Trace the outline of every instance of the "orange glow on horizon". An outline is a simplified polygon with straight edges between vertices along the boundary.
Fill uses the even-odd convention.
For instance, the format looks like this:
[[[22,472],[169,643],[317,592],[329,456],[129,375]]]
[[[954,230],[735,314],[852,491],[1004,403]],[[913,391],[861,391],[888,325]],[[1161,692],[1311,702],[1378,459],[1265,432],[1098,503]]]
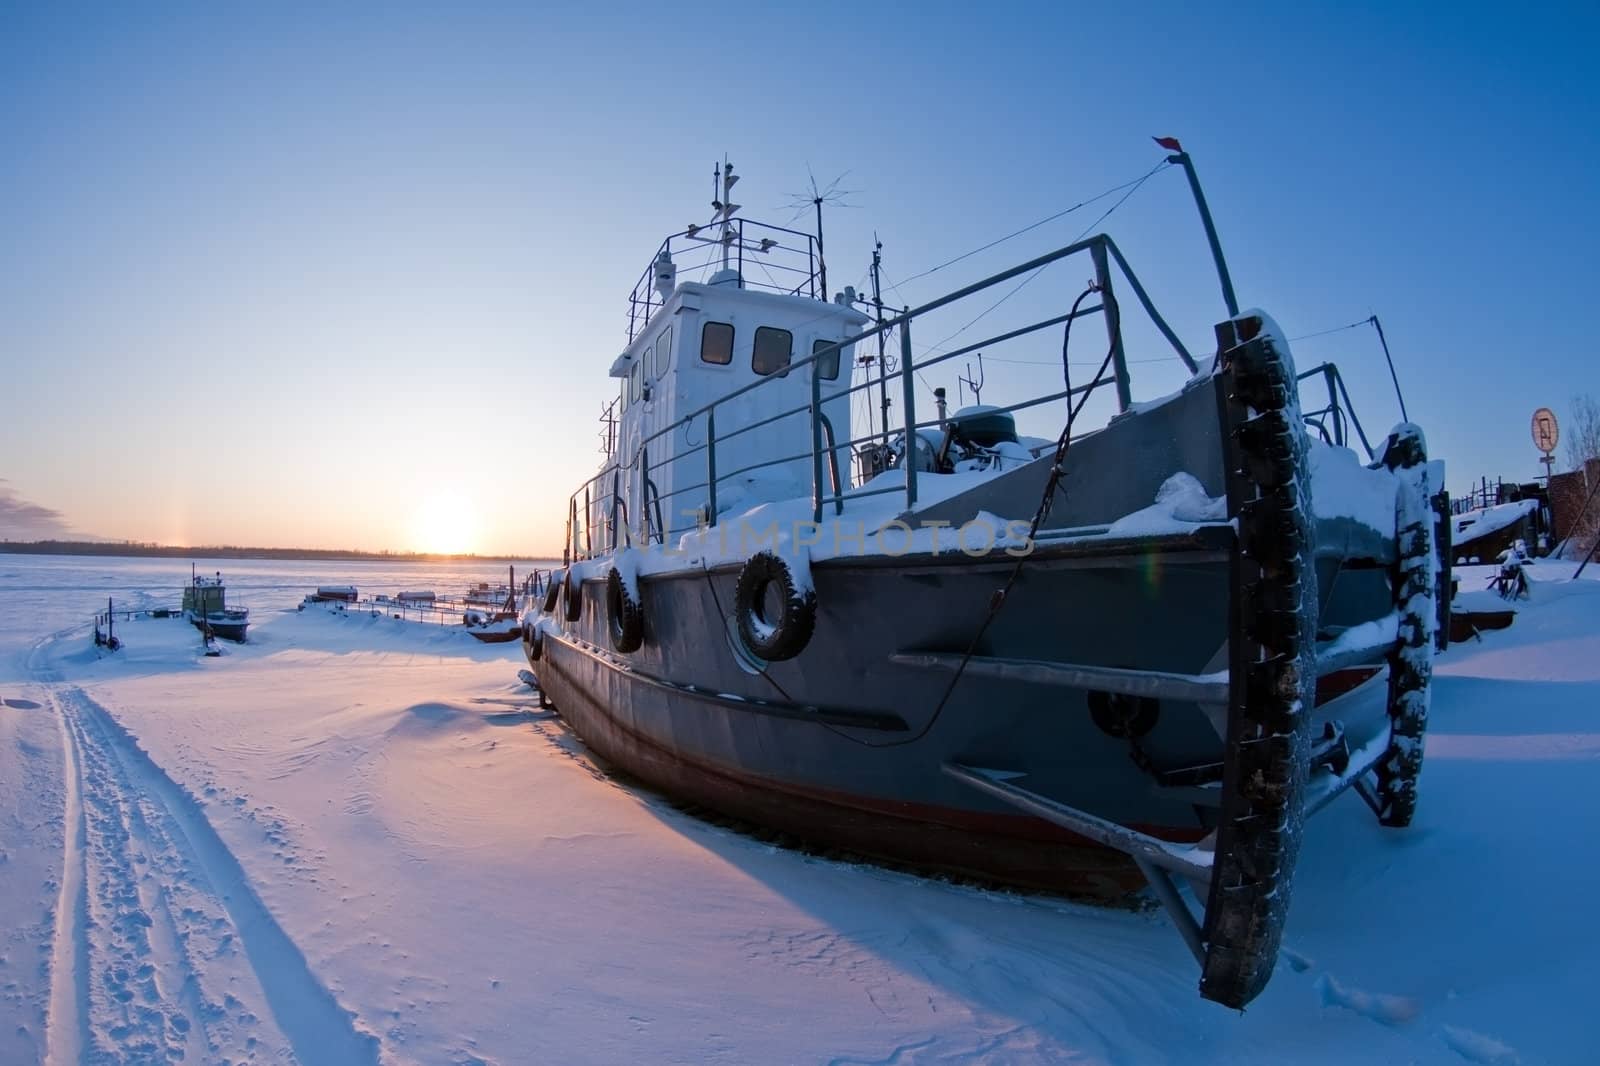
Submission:
[[[424,498],[413,513],[410,526],[411,548],[421,552],[446,555],[472,553],[478,550],[479,530],[476,512],[464,497],[455,493],[433,493]]]

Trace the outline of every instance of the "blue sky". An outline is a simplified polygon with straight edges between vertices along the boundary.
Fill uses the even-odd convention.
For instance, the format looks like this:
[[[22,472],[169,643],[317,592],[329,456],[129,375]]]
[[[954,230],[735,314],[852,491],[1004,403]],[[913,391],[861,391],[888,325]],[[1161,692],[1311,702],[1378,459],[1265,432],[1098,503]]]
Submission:
[[[809,169],[854,191],[827,219],[830,283],[860,281],[877,231],[894,282],[1145,172],[1162,158],[1150,135],[1178,135],[1199,164],[1243,304],[1267,308],[1293,337],[1379,314],[1411,408],[1458,489],[1479,476],[1531,477],[1540,471],[1527,433],[1531,410],[1597,391],[1592,328],[1599,106],[1592,52],[1600,22],[1593,5],[1226,5],[809,5],[572,5],[552,14],[530,5],[45,5],[0,7],[0,368],[0,494],[59,514],[60,528],[112,538],[370,548],[440,547],[439,511],[458,513],[479,551],[536,552],[557,547],[567,494],[596,467],[596,414],[614,389],[604,372],[620,348],[627,290],[664,234],[705,216],[710,165],[725,153],[739,166],[744,214],[784,222]],[[1161,171],[1105,222],[1179,333],[1202,350],[1223,308],[1180,173]],[[1337,359],[1368,427],[1380,432],[1399,417],[1374,335],[1362,328],[1297,343],[1300,364]],[[1103,203],[893,292],[913,303],[1074,238]],[[1063,310],[1083,280],[1066,267],[1030,283],[1015,312]],[[985,399],[1050,385],[1049,369],[993,366]],[[1158,395],[1182,382],[1176,364],[1136,364],[1135,393]]]

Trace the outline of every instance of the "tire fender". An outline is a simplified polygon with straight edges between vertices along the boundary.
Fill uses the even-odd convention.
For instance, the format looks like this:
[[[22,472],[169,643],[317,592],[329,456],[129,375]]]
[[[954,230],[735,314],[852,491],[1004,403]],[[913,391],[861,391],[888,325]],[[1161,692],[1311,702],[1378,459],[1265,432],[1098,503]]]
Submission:
[[[567,622],[576,622],[580,619],[582,612],[582,580],[577,574],[574,568],[569,568],[564,575],[562,583],[562,597],[564,601],[564,616]]]
[[[797,580],[793,563],[771,551],[761,551],[747,560],[739,575],[735,597],[736,622],[741,641],[753,656],[770,662],[792,659],[803,651],[813,636],[816,619],[817,597],[809,581],[803,583]],[[766,605],[769,589],[775,583],[778,588],[780,607],[776,617],[766,617]]]
[[[628,653],[638,650],[642,646],[644,634],[644,615],[641,602],[631,594],[618,568],[614,566],[608,571],[606,595],[609,634],[612,646],[617,652]]]

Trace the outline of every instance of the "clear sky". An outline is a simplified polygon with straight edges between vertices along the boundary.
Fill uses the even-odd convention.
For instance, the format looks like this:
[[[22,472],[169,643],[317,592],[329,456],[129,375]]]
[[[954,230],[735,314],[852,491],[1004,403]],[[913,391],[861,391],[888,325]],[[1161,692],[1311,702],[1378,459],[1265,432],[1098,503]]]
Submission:
[[[827,217],[832,286],[864,275],[876,229],[893,282],[1141,174],[1161,160],[1151,134],[1180,136],[1199,164],[1243,304],[1270,310],[1292,338],[1379,314],[1411,408],[1458,489],[1480,476],[1539,474],[1527,427],[1533,409],[1599,390],[1593,323],[1600,119],[1596,4],[805,4],[561,5],[4,4],[0,12],[0,529],[12,536],[63,533],[172,542],[534,553],[559,549],[567,495],[598,463],[596,415],[615,389],[605,371],[622,346],[626,292],[665,233],[706,217],[710,165],[725,154],[739,167],[744,214],[787,222],[789,193],[845,173],[850,205]],[[1223,308],[1180,172],[1168,167],[1105,221],[1180,334],[1202,350]],[[1368,427],[1381,432],[1399,417],[1374,335],[1360,328],[1296,343],[1299,362],[1337,359]],[[912,303],[1070,240],[1093,218],[1087,209],[890,294]],[[1045,273],[1018,303],[1064,310],[1083,278]],[[1045,390],[1053,370],[1020,366],[992,371],[988,401],[1007,388]],[[1155,395],[1182,382],[1176,364],[1136,365],[1135,391]]]

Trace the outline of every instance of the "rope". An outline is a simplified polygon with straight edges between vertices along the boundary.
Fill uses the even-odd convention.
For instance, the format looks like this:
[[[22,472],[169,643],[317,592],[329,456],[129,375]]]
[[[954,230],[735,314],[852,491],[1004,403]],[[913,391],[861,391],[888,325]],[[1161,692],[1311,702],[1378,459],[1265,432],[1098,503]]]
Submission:
[[[1070,448],[1071,432],[1076,418],[1102,379],[1115,353],[1115,341],[1110,345],[1090,386],[1074,405],[1070,396],[1070,363],[1067,357],[1073,321],[1082,301],[1093,293],[1101,291],[1096,283],[1091,283],[1076,300],[1064,328],[1062,350],[1063,377],[1069,394],[1067,419],[1056,445],[1050,474],[1031,522],[1028,542],[1032,542],[1051,511],[1061,480],[1065,473],[1064,464]],[[921,730],[911,737],[881,744],[861,741],[840,731],[839,735],[870,747],[894,747],[916,742],[928,733],[941,715],[988,629],[1003,608],[1028,558],[1025,554],[1018,558],[1004,585],[991,596],[988,609],[934,710]],[[1121,318],[1113,297],[1108,304],[1108,310],[1119,327]]]

